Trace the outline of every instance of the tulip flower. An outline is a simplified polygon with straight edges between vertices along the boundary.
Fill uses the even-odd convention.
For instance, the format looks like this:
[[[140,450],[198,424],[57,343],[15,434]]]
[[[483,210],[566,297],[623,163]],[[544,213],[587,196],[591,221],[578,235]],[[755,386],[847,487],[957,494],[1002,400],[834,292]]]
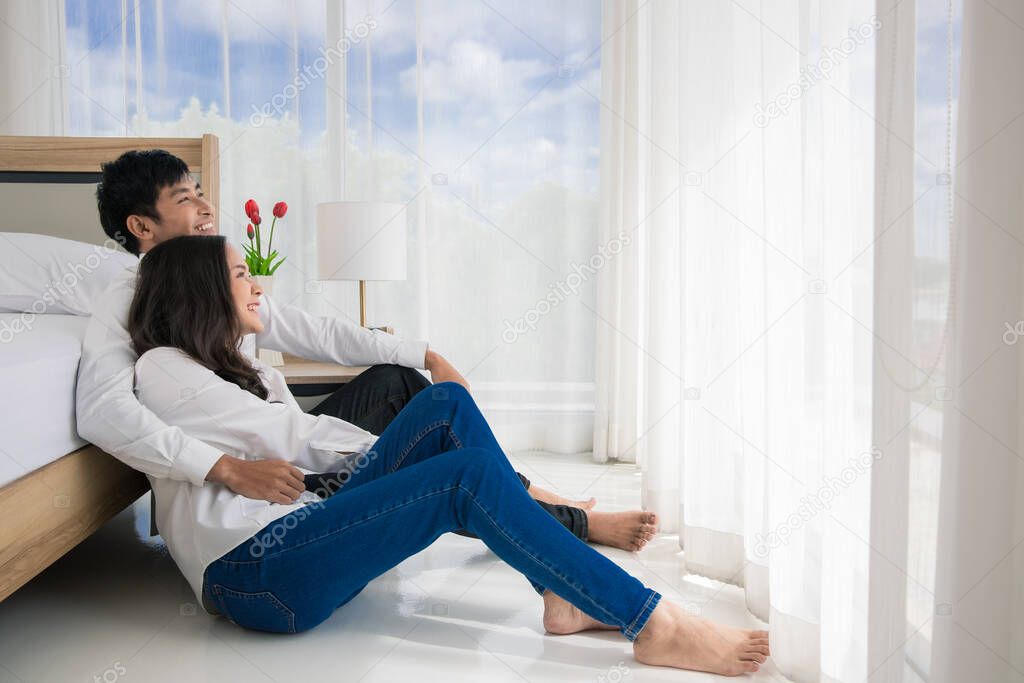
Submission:
[[[287,204],[282,201],[275,204],[272,211],[274,217],[272,221],[270,236],[268,243],[268,251],[271,250],[275,224],[278,218],[283,218],[287,211]]]
[[[250,241],[249,245],[242,244],[246,262],[252,275],[272,275],[286,258],[280,256],[271,248],[276,220],[284,217],[288,208],[286,202],[278,202],[273,205],[272,212],[273,216],[270,235],[266,252],[262,248],[261,232],[260,227],[262,222],[259,206],[254,199],[250,198],[244,203],[244,210],[249,220],[246,230],[247,237]]]

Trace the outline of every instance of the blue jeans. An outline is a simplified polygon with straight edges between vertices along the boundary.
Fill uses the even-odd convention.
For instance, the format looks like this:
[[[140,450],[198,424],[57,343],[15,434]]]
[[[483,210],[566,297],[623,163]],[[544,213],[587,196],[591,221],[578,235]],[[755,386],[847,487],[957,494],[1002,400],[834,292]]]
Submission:
[[[382,433],[370,452],[346,461],[344,470],[351,473],[338,493],[277,520],[208,566],[204,576],[204,597],[225,617],[244,627],[269,632],[298,632],[313,628],[358,594],[368,582],[425,548],[444,533],[465,528],[475,534],[500,558],[526,576],[539,592],[549,589],[597,620],[617,626],[630,641],[637,637],[661,597],[575,536],[534,502],[517,476],[471,396],[461,385],[446,381],[419,392]]]

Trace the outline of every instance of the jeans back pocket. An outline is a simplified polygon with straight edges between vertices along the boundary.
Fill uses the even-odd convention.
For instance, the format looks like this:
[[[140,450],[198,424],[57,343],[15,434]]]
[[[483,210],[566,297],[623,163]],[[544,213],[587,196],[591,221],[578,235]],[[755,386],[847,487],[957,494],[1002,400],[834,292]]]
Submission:
[[[236,624],[250,629],[278,633],[295,633],[295,614],[272,593],[268,591],[254,592],[243,592],[227,588],[219,584],[214,584],[212,588],[213,595],[218,611]]]

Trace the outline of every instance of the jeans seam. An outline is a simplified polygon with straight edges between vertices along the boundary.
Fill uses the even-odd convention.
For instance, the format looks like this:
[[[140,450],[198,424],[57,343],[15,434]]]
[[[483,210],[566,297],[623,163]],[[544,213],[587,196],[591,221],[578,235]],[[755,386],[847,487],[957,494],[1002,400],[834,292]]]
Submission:
[[[464,448],[463,444],[457,436],[455,432],[452,428],[449,421],[448,426],[449,437],[454,441],[456,445],[456,449],[460,450]]]
[[[422,440],[428,436],[430,432],[442,426],[446,426],[450,429],[450,422],[447,420],[439,420],[427,426],[416,435],[399,454],[388,473],[394,473],[399,469],[407,456]]]
[[[252,592],[240,591],[228,588],[222,584],[216,583],[213,586],[213,593],[218,597],[217,606],[223,615],[230,615],[230,611],[225,608],[224,601],[225,594],[233,594],[235,597],[246,600],[254,600],[264,596],[268,597],[272,606],[287,620],[289,633],[295,633],[295,613],[286,605],[271,591],[262,591]]]
[[[631,641],[635,640],[642,628],[636,629],[637,622],[644,618],[644,626],[654,607],[651,605],[652,601],[656,604],[660,599],[660,594],[655,591],[649,589],[650,593],[641,610],[633,620],[622,633]]]

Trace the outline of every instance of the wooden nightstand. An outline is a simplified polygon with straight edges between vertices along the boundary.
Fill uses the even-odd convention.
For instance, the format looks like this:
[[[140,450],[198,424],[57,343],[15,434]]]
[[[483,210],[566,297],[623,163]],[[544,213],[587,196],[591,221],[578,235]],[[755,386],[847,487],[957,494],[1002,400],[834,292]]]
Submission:
[[[282,352],[283,365],[275,366],[284,376],[289,387],[295,396],[309,396],[330,393],[340,385],[347,383],[366,370],[370,366],[346,366],[334,363],[313,361]],[[390,334],[395,333],[391,327],[381,327],[373,329],[380,329]]]
[[[312,396],[331,393],[340,385],[347,383],[366,370],[368,366],[345,366],[333,363],[313,361],[283,353],[284,364],[276,367],[284,376],[289,387],[295,396]]]
[[[275,368],[283,374],[289,386],[294,385],[327,384],[342,384],[347,383],[366,370],[368,366],[345,366],[333,363],[313,361],[283,353],[284,364]]]

